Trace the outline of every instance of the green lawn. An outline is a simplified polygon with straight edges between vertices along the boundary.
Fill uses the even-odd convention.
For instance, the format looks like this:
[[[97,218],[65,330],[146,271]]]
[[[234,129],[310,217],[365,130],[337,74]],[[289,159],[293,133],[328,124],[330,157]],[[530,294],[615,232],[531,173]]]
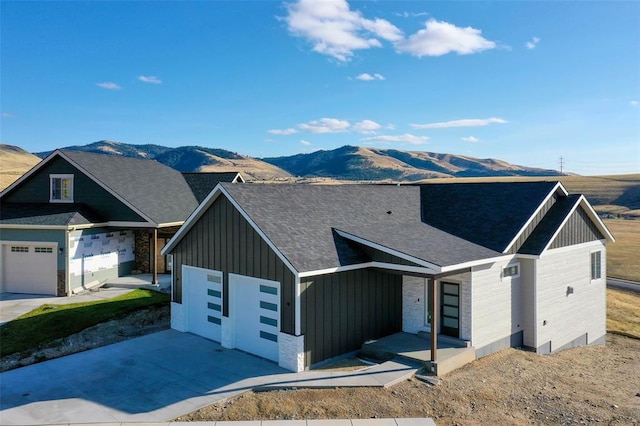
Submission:
[[[102,322],[108,320],[120,317],[140,309],[157,305],[168,304],[170,300],[170,295],[150,290],[137,289],[123,295],[111,299],[89,302],[74,303],[62,305],[51,305],[47,304],[35,309],[0,327],[0,357],[23,351],[31,351],[43,344],[56,339],[66,337]]]

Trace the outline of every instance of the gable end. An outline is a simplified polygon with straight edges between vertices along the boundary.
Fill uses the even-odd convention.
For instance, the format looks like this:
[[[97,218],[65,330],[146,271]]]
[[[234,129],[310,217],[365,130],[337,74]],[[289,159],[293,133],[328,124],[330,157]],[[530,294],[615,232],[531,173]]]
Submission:
[[[530,236],[538,225],[543,219],[556,202],[558,199],[558,194],[554,192],[554,193],[544,204],[532,219],[531,221],[518,237],[507,252],[507,254],[513,254],[517,253]]]
[[[549,249],[559,248],[594,241],[602,240],[606,238],[600,231],[597,226],[590,218],[582,206],[579,206],[572,214],[562,228],[550,245]]]

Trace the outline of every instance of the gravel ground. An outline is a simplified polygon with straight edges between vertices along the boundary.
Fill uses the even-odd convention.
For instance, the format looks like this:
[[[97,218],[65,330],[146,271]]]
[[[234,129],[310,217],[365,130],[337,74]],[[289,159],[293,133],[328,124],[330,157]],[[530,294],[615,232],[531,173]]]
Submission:
[[[595,424],[640,425],[640,340],[616,335],[608,335],[607,345],[570,349],[547,357],[514,349],[509,349],[479,360],[445,376],[438,385],[432,386],[415,379],[401,383],[389,389],[366,388],[362,389],[300,390],[247,393],[222,403],[212,405],[176,420],[184,421],[364,418],[413,417],[433,417],[439,425],[456,424],[502,425],[547,424]]]

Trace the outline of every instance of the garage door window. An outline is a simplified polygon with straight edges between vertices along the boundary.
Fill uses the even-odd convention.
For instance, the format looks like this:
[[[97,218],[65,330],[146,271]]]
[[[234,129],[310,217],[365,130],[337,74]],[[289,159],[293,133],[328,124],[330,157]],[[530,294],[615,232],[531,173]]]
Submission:
[[[12,246],[11,248],[11,252],[18,253],[16,252],[24,253],[28,253],[29,251],[29,247],[25,246]]]
[[[35,253],[53,253],[53,249],[50,247],[35,247]]]

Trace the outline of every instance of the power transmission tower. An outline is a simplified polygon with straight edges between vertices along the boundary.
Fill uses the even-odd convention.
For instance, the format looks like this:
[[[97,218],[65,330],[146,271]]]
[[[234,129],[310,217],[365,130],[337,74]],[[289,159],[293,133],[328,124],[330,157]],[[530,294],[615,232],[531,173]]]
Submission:
[[[563,172],[565,162],[563,157],[561,156],[559,160],[560,169],[560,173],[561,175],[565,174]]]

